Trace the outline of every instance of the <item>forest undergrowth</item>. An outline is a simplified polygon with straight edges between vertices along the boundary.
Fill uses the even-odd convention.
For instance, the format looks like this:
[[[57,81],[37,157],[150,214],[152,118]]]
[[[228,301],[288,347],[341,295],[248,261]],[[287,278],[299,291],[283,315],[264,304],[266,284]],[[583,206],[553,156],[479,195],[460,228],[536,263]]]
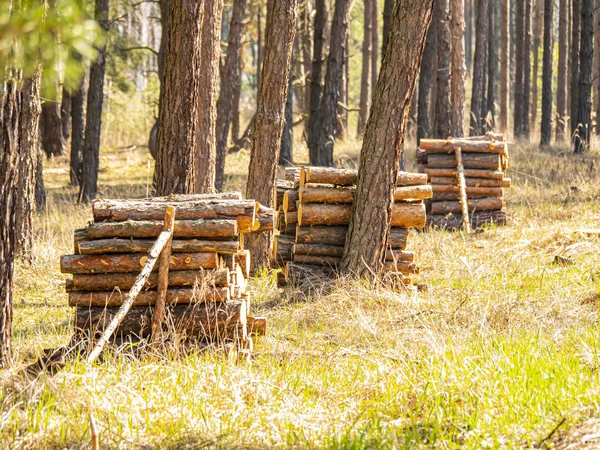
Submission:
[[[0,373],[0,448],[90,448],[90,413],[97,422],[102,448],[484,448],[553,447],[556,438],[583,421],[600,415],[600,337],[597,317],[600,299],[600,235],[585,233],[581,229],[600,228],[600,153],[596,149],[584,156],[573,156],[565,147],[540,151],[533,145],[516,143],[510,146],[512,187],[507,194],[509,225],[501,228],[492,227],[470,235],[442,231],[414,232],[410,242],[422,271],[416,280],[427,287],[417,292],[394,292],[375,282],[344,279],[315,284],[310,290],[278,289],[272,275],[264,273],[250,281],[253,314],[268,317],[268,335],[256,339],[252,362],[238,362],[216,349],[133,356],[130,348],[111,353],[90,368],[78,359],[53,376],[43,374],[32,380],[19,373],[45,349],[68,343],[72,328],[72,317],[59,268],[59,257],[72,251],[72,231],[90,219],[89,207],[74,205],[75,188],[68,188],[68,161],[60,158],[46,163],[47,212],[36,220],[35,260],[31,268],[18,261],[15,284],[15,368]],[[103,197],[140,197],[150,195],[153,168],[146,148],[102,152],[99,188]],[[228,190],[244,190],[249,154],[244,151],[228,157]],[[356,164],[359,142],[338,143],[335,157],[344,167]],[[297,144],[295,159],[302,163],[306,150]],[[407,169],[413,169],[414,146],[409,146]]]

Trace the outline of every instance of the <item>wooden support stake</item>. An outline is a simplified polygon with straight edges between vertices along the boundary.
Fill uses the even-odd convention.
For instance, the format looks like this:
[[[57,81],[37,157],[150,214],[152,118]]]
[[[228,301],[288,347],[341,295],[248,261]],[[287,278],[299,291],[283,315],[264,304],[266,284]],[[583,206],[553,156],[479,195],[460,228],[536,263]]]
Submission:
[[[160,255],[157,291],[158,295],[153,317],[152,328],[152,340],[157,341],[160,339],[162,330],[162,323],[164,319],[165,311],[165,305],[168,287],[169,277],[169,266],[170,262],[172,237],[176,212],[173,207],[168,206],[166,210],[164,222],[163,231],[169,231],[171,235]]]
[[[456,147],[455,152],[457,163],[457,175],[458,183],[460,191],[460,201],[462,209],[463,228],[468,235],[470,232],[470,223],[466,190],[465,173],[462,161],[462,152],[460,147]]]
[[[162,231],[159,235],[155,243],[150,251],[146,262],[142,270],[138,276],[135,283],[128,293],[122,305],[117,313],[106,329],[87,359],[88,364],[92,363],[100,354],[106,344],[127,314],[146,282],[154,267],[165,245],[172,239],[173,233],[173,226],[170,230]],[[168,209],[164,219],[166,223],[169,213]],[[174,215],[173,210],[170,215]]]

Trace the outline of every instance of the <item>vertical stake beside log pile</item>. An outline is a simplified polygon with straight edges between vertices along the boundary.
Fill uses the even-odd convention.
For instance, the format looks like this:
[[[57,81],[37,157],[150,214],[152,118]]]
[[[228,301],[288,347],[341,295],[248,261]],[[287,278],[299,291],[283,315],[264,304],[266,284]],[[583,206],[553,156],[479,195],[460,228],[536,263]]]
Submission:
[[[129,311],[137,296],[141,291],[153,269],[164,247],[172,240],[174,225],[166,226],[169,220],[173,221],[175,214],[174,207],[167,205],[165,217],[165,224],[162,230],[149,253],[148,258],[142,270],[136,279],[135,283],[129,291],[121,307],[111,322],[106,328],[103,335],[87,358],[87,364],[92,363],[100,354],[106,344]]]
[[[465,173],[462,161],[462,151],[460,147],[455,147],[455,152],[457,163],[457,175],[458,183],[460,191],[460,201],[462,209],[462,214],[463,228],[468,235],[470,232],[470,223],[468,207],[466,189]]]

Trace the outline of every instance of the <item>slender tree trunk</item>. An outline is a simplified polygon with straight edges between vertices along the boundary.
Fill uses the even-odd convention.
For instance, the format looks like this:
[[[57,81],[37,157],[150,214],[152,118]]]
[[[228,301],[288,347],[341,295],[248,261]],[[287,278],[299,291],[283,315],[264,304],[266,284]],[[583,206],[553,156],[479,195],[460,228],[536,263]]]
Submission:
[[[275,0],[268,3],[268,19],[265,42],[265,56],[255,117],[254,136],[249,169],[249,174],[246,191],[246,197],[258,201],[265,206],[274,207],[277,166],[285,121],[285,109],[290,73],[292,50],[298,15],[298,0]],[[254,269],[270,266],[269,257],[270,233],[248,235],[248,247],[253,258],[252,264]]]
[[[429,118],[429,100],[434,61],[436,58],[436,46],[437,34],[436,36],[437,25],[436,21],[432,20],[427,33],[426,40],[421,62],[418,83],[418,100],[417,123],[417,145],[419,145],[421,139],[431,137],[431,130]]]
[[[83,152],[82,179],[79,196],[80,201],[88,202],[94,199],[97,193],[97,185],[99,165],[99,159],[102,113],[106,50],[105,45],[98,49],[99,52],[97,60],[91,65],[88,95],[86,119],[85,139]],[[109,25],[108,15],[109,11],[109,0],[96,0],[95,12],[95,16],[101,27],[107,32]]]
[[[455,137],[464,137],[464,131],[463,126],[464,122],[465,86],[465,77],[466,73],[465,60],[465,43],[464,36],[465,32],[464,9],[465,0],[452,0],[452,6],[451,29],[452,34],[451,89],[452,120],[451,135]]]
[[[383,60],[385,54],[386,48],[388,42],[390,29],[393,13],[395,2],[395,0],[384,0],[383,19],[382,42],[382,47],[381,56]]]
[[[256,82],[257,96],[258,98],[258,91],[260,87],[262,70],[264,55],[264,51],[262,33],[262,0],[258,0],[257,11],[257,50],[258,56],[256,78]]]
[[[63,88],[62,95],[61,105],[60,110],[60,115],[62,123],[62,133],[63,141],[66,142],[69,140],[71,132],[71,117],[72,101],[72,97],[70,93],[67,89]]]
[[[580,127],[579,132],[579,137],[575,142],[575,153],[584,153],[589,147],[591,136],[592,84],[593,61],[594,19],[594,0],[581,0],[581,31],[579,61],[580,68],[579,79],[579,88],[578,92],[579,96],[577,121]]]
[[[16,230],[15,251],[28,262],[32,262],[33,236],[33,217],[35,210],[35,196],[36,174],[38,159],[38,147],[39,125],[41,110],[40,94],[41,74],[41,69],[36,75],[24,81],[20,96],[21,107],[19,127],[19,150],[20,156],[18,164],[18,177],[16,203]]]
[[[494,1],[490,1],[488,6],[489,10],[489,23],[488,46],[488,66],[486,108],[486,118],[487,128],[492,132],[495,128],[495,116],[496,88],[495,90],[498,68],[497,40],[496,31],[496,6]]]
[[[539,56],[542,38],[544,19],[544,0],[534,0],[535,2],[534,10],[533,37],[533,67],[531,97],[531,105],[530,130],[535,131],[538,117],[537,114],[539,104],[538,99],[539,95],[538,91],[539,69]]]
[[[371,29],[372,33],[371,52],[371,97],[374,97],[375,87],[377,82],[378,76],[379,48],[379,13],[378,0],[369,0],[371,3],[371,10],[372,25]],[[348,48],[348,42],[345,47]]]
[[[310,89],[311,85],[309,81],[312,63],[312,43],[310,21],[310,0],[304,0],[299,19],[301,24],[301,31],[300,40],[302,59],[304,86],[302,111],[307,117],[310,112]],[[304,127],[306,131],[306,137],[308,134],[308,121],[306,121]]]
[[[553,12],[554,4],[554,0],[544,0],[544,40],[542,92],[542,109],[541,138],[540,145],[542,146],[550,144],[552,132],[552,89],[553,53],[554,49],[553,40],[553,31],[554,17]]]
[[[578,116],[578,103],[580,99],[579,92],[579,84],[580,62],[579,58],[580,52],[581,20],[581,8],[582,0],[572,0],[571,40],[570,51],[571,55],[570,68],[570,115],[571,133],[572,139],[579,127]]]
[[[313,57],[310,78],[310,110],[308,130],[308,141],[310,165],[318,165],[319,160],[318,147],[319,130],[321,125],[321,105],[323,85],[323,61],[324,55],[323,51],[325,42],[325,30],[327,15],[326,0],[315,0],[315,6],[313,52]]]
[[[472,45],[473,37],[472,39],[473,31],[473,8],[476,0],[465,0],[465,63],[467,71],[467,75],[472,73],[472,64],[473,50]]]
[[[370,61],[371,55],[372,29],[372,4],[371,0],[363,0],[364,12],[364,16],[362,52],[362,69],[360,94],[359,113],[357,128],[357,135],[361,137],[364,131],[369,111],[369,102],[371,97],[370,90],[371,87],[370,82],[371,81],[370,74],[371,65]]]
[[[374,105],[366,128],[360,160],[358,180],[342,262],[342,268],[346,271],[359,276],[368,275],[378,270],[384,259],[391,215],[393,196],[403,144],[408,114],[424,49],[428,26],[431,20],[433,0],[406,0],[398,3],[395,9],[389,41],[384,58],[375,94]],[[408,41],[413,45],[405,45]]]
[[[224,181],[225,157],[226,157],[228,140],[236,79],[239,72],[240,56],[244,13],[246,6],[246,0],[234,0],[229,31],[227,52],[225,62],[222,73],[220,95],[217,103],[216,142],[216,189],[220,191],[223,189]],[[261,59],[259,55],[259,67],[260,69]]]
[[[343,75],[343,63],[345,52],[346,35],[348,31],[349,17],[352,0],[336,0],[331,32],[331,40],[326,72],[325,83],[321,105],[321,126],[319,130],[319,138],[317,144],[317,165],[324,166],[334,166],[333,154],[334,146],[334,137],[337,120],[337,110],[341,83]]]
[[[222,0],[204,0],[204,14],[205,19],[202,24],[201,37],[201,46],[199,72],[198,112],[199,116],[198,123],[197,148],[194,154],[195,176],[194,193],[206,193],[211,192],[215,189],[216,166],[216,145],[217,97],[220,63],[220,41],[223,4]]]
[[[569,0],[560,0],[559,9],[558,54],[558,68],[557,91],[556,135],[556,141],[560,142],[564,140],[565,136],[567,121],[567,99],[569,46],[568,44]]]
[[[36,210],[38,214],[43,214],[46,209],[46,195],[43,177],[43,154],[41,149],[38,145],[38,154],[36,168],[35,193],[35,198]]]
[[[284,166],[289,166],[293,165],[293,90],[293,71],[290,70],[289,80],[285,108],[285,121],[282,138],[281,150],[279,156],[279,165]]]
[[[600,134],[600,0],[595,0],[594,13],[594,73],[593,77],[594,83],[594,96],[593,94],[594,102],[593,109],[596,113],[596,134]]]
[[[240,136],[240,114],[241,88],[241,74],[243,73],[242,60],[240,60],[239,68],[238,73],[236,76],[236,82],[234,88],[233,103],[232,107],[231,128],[231,139],[233,143],[237,142]],[[240,54],[241,57],[242,50]]]
[[[437,27],[437,63],[438,67],[436,75],[437,79],[436,106],[436,129],[435,136],[439,138],[448,138],[452,133],[451,81],[451,60],[452,56],[451,48],[450,17],[450,4],[449,0],[436,0],[435,6],[437,9],[436,15]]]
[[[509,99],[509,92],[510,88],[509,81],[509,10],[509,0],[501,0],[500,7],[500,20],[501,32],[500,39],[501,43],[500,50],[500,94],[499,103],[500,109],[499,122],[500,130],[505,133],[508,129]]]
[[[526,0],[525,5],[524,43],[524,55],[523,64],[524,68],[523,77],[523,123],[522,121],[523,136],[528,139],[530,135],[529,123],[530,111],[531,76],[531,13],[532,9],[531,0]]]
[[[40,130],[42,147],[47,157],[50,158],[53,156],[62,156],[64,144],[63,137],[62,122],[60,114],[60,103],[53,100],[47,100],[42,105],[42,112],[40,122]]]
[[[158,195],[182,194],[194,193],[196,182],[196,174],[194,156],[197,150],[198,129],[200,120],[199,103],[199,95],[201,75],[201,54],[202,30],[204,15],[204,1],[192,0],[171,0],[169,19],[168,40],[165,58],[164,96],[159,118],[158,152],[154,179]]]
[[[521,137],[525,134],[522,127],[524,110],[523,93],[524,86],[523,82],[524,78],[524,60],[525,48],[524,44],[525,40],[525,23],[524,19],[525,15],[525,0],[515,0],[516,5],[515,16],[515,76],[514,99],[514,133],[515,137]]]
[[[86,93],[84,78],[81,82],[77,91],[71,96],[71,135],[70,164],[70,182],[71,186],[78,186],[81,184],[83,157],[83,153],[85,129],[84,108],[84,100]]]
[[[485,125],[485,113],[486,105],[484,101],[486,86],[486,73],[488,69],[487,63],[488,41],[487,43],[489,14],[488,9],[488,0],[477,0],[477,13],[476,40],[474,61],[473,74],[473,85],[471,103],[471,126],[470,135],[474,136],[483,134]]]
[[[566,134],[570,133],[571,124],[576,119],[570,117],[571,99],[571,71],[573,70],[572,65],[572,50],[571,45],[573,21],[573,0],[567,0],[568,5],[567,7],[568,15],[567,36],[568,46],[567,65],[568,69],[567,72],[566,105],[567,115],[566,113],[565,132]],[[577,66],[578,64],[578,53],[577,55]]]

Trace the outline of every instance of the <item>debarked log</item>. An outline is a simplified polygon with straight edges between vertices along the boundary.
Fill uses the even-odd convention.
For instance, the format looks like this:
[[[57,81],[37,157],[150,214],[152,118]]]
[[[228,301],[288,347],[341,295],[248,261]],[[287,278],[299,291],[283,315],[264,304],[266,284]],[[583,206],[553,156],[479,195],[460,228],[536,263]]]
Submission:
[[[502,198],[493,197],[477,199],[471,199],[467,200],[469,212],[495,210],[499,210],[505,207],[505,203]],[[431,205],[431,215],[441,215],[451,213],[462,213],[462,207],[460,201],[434,201]]]
[[[89,239],[95,239],[119,237],[130,238],[156,238],[160,233],[162,229],[162,221],[133,221],[129,220],[122,222],[103,222],[90,224],[87,231]],[[199,220],[175,220],[174,238],[231,237],[237,236],[238,232],[237,220],[226,219],[207,220],[201,219]]]
[[[165,304],[181,304],[211,302],[224,302],[230,300],[230,287],[218,287],[206,286],[200,289],[184,288],[171,288],[167,290]],[[113,307],[121,306],[126,296],[126,292],[121,292],[116,291],[83,292],[73,291],[69,293],[69,306],[74,307],[96,307],[100,306]],[[134,301],[133,306],[154,306],[158,297],[158,291],[148,290],[138,294]]]

